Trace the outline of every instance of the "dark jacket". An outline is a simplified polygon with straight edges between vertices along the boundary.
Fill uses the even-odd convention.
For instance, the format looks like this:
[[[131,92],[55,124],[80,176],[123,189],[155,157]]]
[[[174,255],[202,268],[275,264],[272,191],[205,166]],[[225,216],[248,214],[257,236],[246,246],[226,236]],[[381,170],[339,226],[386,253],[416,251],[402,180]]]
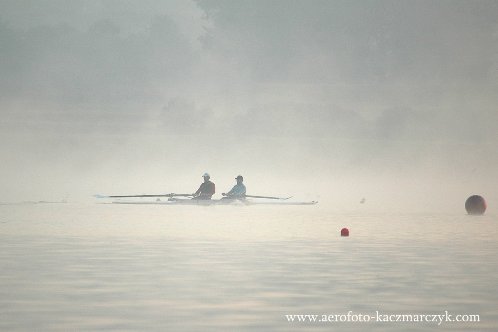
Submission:
[[[211,196],[214,195],[215,191],[215,185],[212,181],[208,181],[202,183],[197,191],[195,192],[195,196],[196,196],[200,199],[211,199]]]

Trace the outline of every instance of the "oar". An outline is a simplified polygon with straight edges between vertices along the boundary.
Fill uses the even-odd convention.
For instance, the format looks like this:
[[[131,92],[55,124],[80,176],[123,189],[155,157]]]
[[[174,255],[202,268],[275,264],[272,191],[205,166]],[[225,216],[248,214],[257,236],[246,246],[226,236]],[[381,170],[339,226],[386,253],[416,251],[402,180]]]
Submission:
[[[245,197],[252,198],[256,198],[273,199],[286,200],[292,198],[292,196],[286,197],[285,198],[281,197],[262,196],[249,195],[245,195]]]
[[[144,195],[107,195],[109,196],[101,195],[94,195],[94,197],[99,198],[137,198],[156,197],[190,197],[193,195],[191,194],[179,194],[169,193],[171,194],[166,194],[150,195],[152,194]]]

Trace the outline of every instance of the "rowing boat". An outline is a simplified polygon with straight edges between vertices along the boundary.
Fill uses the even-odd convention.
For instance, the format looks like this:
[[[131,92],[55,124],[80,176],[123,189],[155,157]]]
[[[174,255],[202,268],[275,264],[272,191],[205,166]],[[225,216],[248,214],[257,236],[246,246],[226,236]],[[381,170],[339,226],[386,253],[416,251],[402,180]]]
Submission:
[[[163,200],[149,201],[140,201],[120,200],[112,201],[112,204],[123,204],[146,205],[193,205],[202,206],[225,205],[241,206],[250,205],[314,205],[318,203],[317,201],[266,201],[243,199],[245,200],[233,199],[223,199],[207,200],[185,199],[181,199],[172,198],[162,201]]]
[[[114,199],[108,204],[124,204],[147,205],[199,205],[203,206],[220,205],[305,205],[314,205],[318,203],[317,201],[294,201],[290,200],[293,196],[283,197],[252,195],[246,195],[242,198],[233,198],[225,197],[221,199],[205,200],[193,198],[193,194],[180,194],[170,193],[168,194],[159,194],[121,195],[94,195],[95,198],[102,199]]]

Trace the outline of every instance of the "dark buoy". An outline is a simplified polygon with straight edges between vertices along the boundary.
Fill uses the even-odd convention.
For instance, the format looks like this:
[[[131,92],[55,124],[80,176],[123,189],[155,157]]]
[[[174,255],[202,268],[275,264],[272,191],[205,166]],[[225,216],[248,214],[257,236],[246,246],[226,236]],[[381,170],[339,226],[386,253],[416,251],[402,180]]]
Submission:
[[[347,237],[348,235],[349,237],[349,232],[348,228],[342,228],[341,231],[341,236]]]
[[[468,214],[473,215],[483,215],[487,207],[486,202],[483,197],[482,197],[478,195],[472,195],[466,200],[465,204],[465,208]]]

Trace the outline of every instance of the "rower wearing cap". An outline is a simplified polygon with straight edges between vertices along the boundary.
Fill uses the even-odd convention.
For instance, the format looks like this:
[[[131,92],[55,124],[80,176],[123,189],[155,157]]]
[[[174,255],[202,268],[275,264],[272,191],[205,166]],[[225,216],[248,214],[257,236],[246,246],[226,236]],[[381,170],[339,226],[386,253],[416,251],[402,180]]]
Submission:
[[[243,178],[240,174],[235,178],[237,182],[237,184],[227,193],[222,193],[223,196],[227,196],[224,198],[231,198],[235,199],[236,198],[240,199],[241,198],[245,198],[246,192],[246,188],[244,184],[243,183]]]
[[[215,192],[215,185],[214,183],[210,181],[210,176],[207,172],[203,174],[204,181],[200,186],[198,190],[193,194],[193,199],[206,200],[210,200],[212,196]]]

